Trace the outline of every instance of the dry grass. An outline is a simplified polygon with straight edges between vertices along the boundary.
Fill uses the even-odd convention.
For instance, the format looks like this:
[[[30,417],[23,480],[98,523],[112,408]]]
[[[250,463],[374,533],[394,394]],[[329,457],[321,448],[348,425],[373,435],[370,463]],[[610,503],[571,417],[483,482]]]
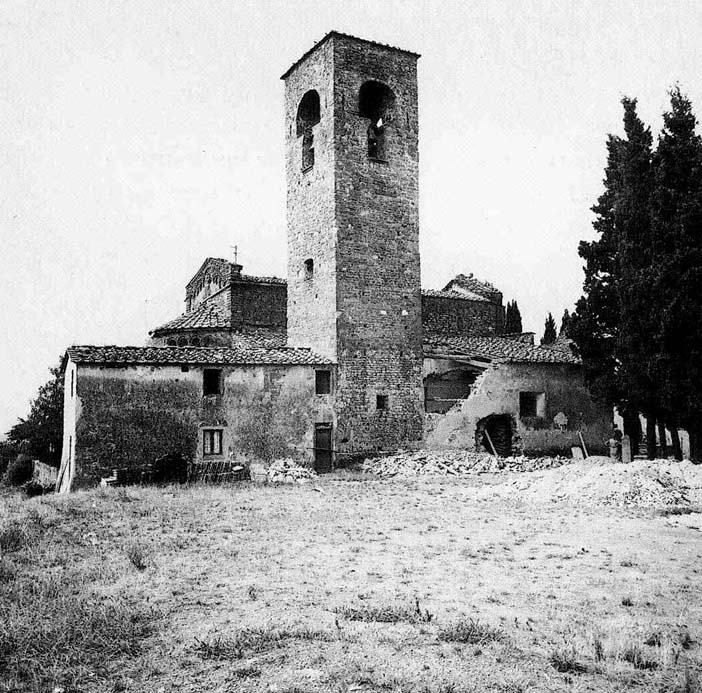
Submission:
[[[248,485],[106,489],[64,497],[3,495],[0,505],[0,691],[51,691],[56,687],[87,693],[172,691],[317,692],[463,693],[469,691],[656,691],[660,693],[700,693],[702,606],[699,599],[701,560],[699,515],[525,504],[477,495],[476,486],[492,483],[493,478],[392,481],[357,480],[341,475],[321,478],[314,486],[273,488]]]

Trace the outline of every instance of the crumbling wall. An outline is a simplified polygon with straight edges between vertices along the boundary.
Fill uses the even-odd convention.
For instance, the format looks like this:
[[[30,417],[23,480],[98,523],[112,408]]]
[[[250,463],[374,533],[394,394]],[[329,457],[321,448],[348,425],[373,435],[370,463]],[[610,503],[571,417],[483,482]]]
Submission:
[[[525,454],[564,454],[569,452],[571,446],[580,445],[579,432],[584,436],[590,454],[606,452],[606,442],[610,435],[612,415],[610,411],[592,399],[584,384],[580,367],[566,364],[524,364],[495,364],[486,369],[473,385],[470,396],[443,415],[432,415],[425,429],[425,446],[430,449],[457,448],[475,449],[477,427],[481,419],[494,414],[510,414],[516,423],[516,437]],[[544,417],[520,417],[519,392],[544,392],[546,401]]]
[[[422,325],[425,333],[462,335],[467,336],[483,336],[500,334],[503,328],[504,312],[502,305],[486,301],[474,301],[462,298],[454,298],[424,294],[421,301],[422,305]]]

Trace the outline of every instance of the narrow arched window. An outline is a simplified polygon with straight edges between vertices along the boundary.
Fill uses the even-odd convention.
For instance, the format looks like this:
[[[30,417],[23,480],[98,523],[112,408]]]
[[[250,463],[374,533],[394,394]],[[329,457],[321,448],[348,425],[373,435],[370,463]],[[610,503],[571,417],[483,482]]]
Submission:
[[[359,91],[359,114],[370,121],[367,130],[367,153],[369,158],[378,160],[385,161],[387,152],[387,127],[393,118],[395,103],[395,96],[391,89],[383,83],[375,81],[368,81],[363,84]]]
[[[314,166],[314,136],[313,127],[320,122],[320,101],[318,92],[314,90],[309,90],[303,97],[298,107],[296,121],[296,134],[298,138],[302,136],[302,148],[301,167],[303,171],[308,170]]]

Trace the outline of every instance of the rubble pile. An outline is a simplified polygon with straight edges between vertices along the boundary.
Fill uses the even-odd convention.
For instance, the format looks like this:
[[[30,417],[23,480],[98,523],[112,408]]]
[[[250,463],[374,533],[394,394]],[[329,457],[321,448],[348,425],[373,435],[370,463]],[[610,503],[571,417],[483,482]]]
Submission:
[[[401,452],[391,456],[364,460],[362,470],[384,478],[438,475],[459,475],[489,473],[504,471],[533,471],[554,468],[570,462],[569,458],[559,457],[496,457],[489,454],[462,450],[434,452],[427,451]]]
[[[266,479],[268,483],[276,483],[299,484],[308,483],[318,475],[314,470],[298,465],[295,461],[289,458],[275,460],[268,468],[266,474]]]
[[[663,507],[699,505],[702,501],[702,469],[688,461],[680,462],[665,460],[637,460],[629,464],[594,461],[590,458],[561,468],[538,473],[528,478],[523,477],[479,491],[482,496],[507,496],[534,502],[570,502],[590,506],[640,507]]]

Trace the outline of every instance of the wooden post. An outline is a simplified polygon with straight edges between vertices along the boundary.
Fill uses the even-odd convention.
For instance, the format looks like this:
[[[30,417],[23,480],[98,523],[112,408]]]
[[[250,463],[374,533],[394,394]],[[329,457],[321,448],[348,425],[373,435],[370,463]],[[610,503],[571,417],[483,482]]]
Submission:
[[[585,457],[585,458],[589,457],[589,455],[581,430],[577,433],[579,434],[579,438],[581,442]]]
[[[488,431],[486,427],[484,434],[486,437],[489,443],[492,450],[494,456],[496,457],[498,456]]]

